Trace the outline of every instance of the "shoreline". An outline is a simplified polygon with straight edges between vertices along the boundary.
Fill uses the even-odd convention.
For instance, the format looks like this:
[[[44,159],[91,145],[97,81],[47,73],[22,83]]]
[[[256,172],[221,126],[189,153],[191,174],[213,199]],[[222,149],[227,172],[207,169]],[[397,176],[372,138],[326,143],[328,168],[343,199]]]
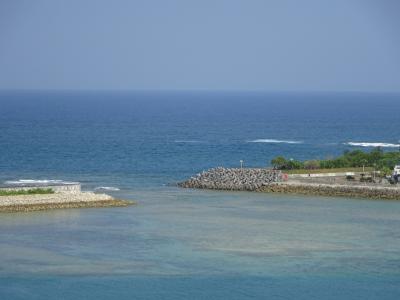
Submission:
[[[100,201],[83,202],[85,201],[77,202],[55,203],[31,204],[12,205],[4,206],[0,206],[0,213],[30,212],[35,211],[41,211],[59,209],[84,208],[94,208],[117,207],[124,207],[132,205],[135,205],[135,203],[130,201],[122,200],[98,200]]]
[[[333,184],[311,183],[286,182],[282,183],[277,183],[265,186],[255,192],[273,193],[290,194],[316,196],[343,197],[360,198],[380,200],[400,200],[400,189],[393,187],[372,186],[364,185],[345,185]]]
[[[200,173],[183,182],[176,184],[180,187],[187,188],[216,190],[239,191],[246,191],[272,193],[295,194],[315,196],[349,197],[354,198],[380,199],[387,200],[400,200],[400,187],[381,184],[375,184],[352,182],[345,181],[345,173],[329,173],[325,175],[309,176],[287,175],[275,170],[250,168],[243,169],[218,167]]]
[[[124,207],[137,204],[135,202],[131,201],[116,199],[106,194],[96,194],[92,192],[81,192],[77,193],[62,193],[35,195],[0,196],[0,213],[26,212],[58,209],[77,208],[89,208],[112,207]]]

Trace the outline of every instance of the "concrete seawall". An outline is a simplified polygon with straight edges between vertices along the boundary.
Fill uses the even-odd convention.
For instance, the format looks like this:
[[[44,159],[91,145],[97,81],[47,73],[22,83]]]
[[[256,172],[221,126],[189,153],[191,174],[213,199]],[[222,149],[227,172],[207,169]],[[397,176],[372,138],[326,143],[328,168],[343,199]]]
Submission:
[[[263,187],[259,191],[263,192],[286,193],[308,195],[333,196],[342,197],[349,197],[379,199],[385,199],[400,200],[400,188],[394,187],[373,186],[363,185],[350,185],[328,184],[303,183],[284,182],[286,183],[278,183]]]
[[[255,191],[272,183],[281,182],[282,180],[282,172],[268,169],[254,168],[229,168],[217,167],[200,173],[186,181],[177,184],[178,186],[186,188],[214,189],[221,190]]]

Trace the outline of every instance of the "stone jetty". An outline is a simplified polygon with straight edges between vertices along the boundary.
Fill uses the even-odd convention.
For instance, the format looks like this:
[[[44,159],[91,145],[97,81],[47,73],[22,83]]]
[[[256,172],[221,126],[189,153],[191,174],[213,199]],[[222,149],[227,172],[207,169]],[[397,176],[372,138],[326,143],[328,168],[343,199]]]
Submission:
[[[219,190],[255,191],[260,190],[260,189],[273,183],[282,182],[282,175],[281,171],[261,168],[230,168],[216,167],[198,174],[183,182],[178,183],[178,186],[186,188],[212,189]]]
[[[290,194],[313,195],[325,196],[340,197],[363,198],[394,200],[400,200],[400,188],[395,186],[380,186],[360,185],[330,184],[295,182],[288,181],[283,183],[278,183],[263,187],[258,191],[263,192],[268,192]]]
[[[134,204],[133,202],[117,199],[105,194],[96,194],[92,192],[66,193],[59,193],[39,195],[0,196],[0,212],[24,212],[33,211],[54,209],[77,208],[109,207],[117,207],[126,206]]]
[[[102,207],[118,207],[136,204],[134,202],[116,199],[109,195],[102,193],[96,193],[88,191],[81,191],[81,186],[79,182],[66,182],[58,180],[20,180],[18,181],[10,181],[3,185],[0,185],[0,191],[5,192],[27,192],[20,194],[0,195],[0,213],[5,212],[23,212],[54,209],[77,208]],[[33,190],[38,189],[45,191],[52,190],[48,193],[28,193]]]

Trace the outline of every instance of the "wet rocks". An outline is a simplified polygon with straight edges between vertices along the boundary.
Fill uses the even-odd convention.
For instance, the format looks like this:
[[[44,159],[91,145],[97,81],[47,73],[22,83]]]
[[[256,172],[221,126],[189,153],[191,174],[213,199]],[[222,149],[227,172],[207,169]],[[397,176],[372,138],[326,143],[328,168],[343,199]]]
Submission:
[[[178,183],[178,186],[186,188],[212,189],[221,190],[253,191],[258,190],[272,183],[281,182],[282,180],[282,175],[281,171],[268,169],[256,168],[229,168],[217,167],[200,173],[186,181]]]

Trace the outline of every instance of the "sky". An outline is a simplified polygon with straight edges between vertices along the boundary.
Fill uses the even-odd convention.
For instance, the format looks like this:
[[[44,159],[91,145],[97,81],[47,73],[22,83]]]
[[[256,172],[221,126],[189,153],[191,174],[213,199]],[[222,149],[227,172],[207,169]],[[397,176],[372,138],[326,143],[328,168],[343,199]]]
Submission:
[[[137,0],[64,0],[0,0],[0,89],[135,90],[254,90],[277,91],[343,91],[400,92],[400,1],[396,0],[241,0]]]

